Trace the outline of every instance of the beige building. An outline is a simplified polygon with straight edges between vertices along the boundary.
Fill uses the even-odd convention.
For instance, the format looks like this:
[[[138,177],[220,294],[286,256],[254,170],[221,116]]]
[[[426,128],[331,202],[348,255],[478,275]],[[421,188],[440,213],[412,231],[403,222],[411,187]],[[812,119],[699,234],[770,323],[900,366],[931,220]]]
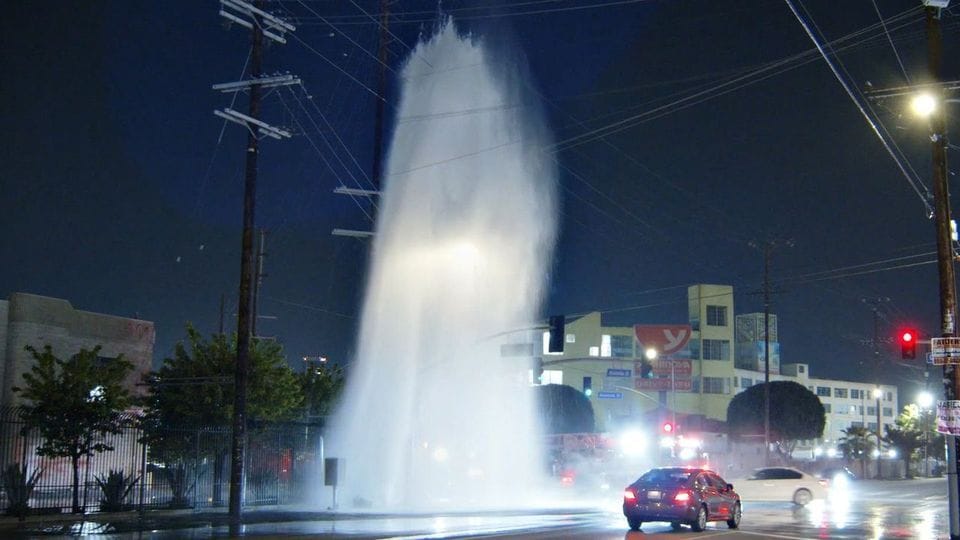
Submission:
[[[732,286],[699,284],[688,287],[688,320],[675,324],[616,326],[604,326],[600,312],[594,312],[566,323],[563,354],[544,354],[542,384],[565,384],[589,392],[598,431],[616,431],[619,427],[648,421],[656,413],[665,418],[693,416],[725,423],[727,408],[734,395],[753,385],[764,382],[765,350],[769,342],[771,380],[791,380],[802,384],[819,397],[825,408],[826,424],[822,439],[799,445],[795,452],[796,458],[829,451],[843,435],[841,431],[855,425],[876,431],[878,409],[881,427],[892,424],[899,413],[897,386],[811,377],[808,363],[781,364],[776,315],[771,314],[766,325],[763,313],[735,314]],[[649,347],[657,349],[657,359],[647,360],[645,354]],[[685,342],[680,338],[684,328],[690,331]],[[880,391],[879,408],[873,391],[878,387]]]
[[[40,350],[48,344],[59,358],[68,358],[83,348],[90,349],[101,346],[99,354],[105,362],[122,355],[135,366],[126,383],[127,389],[134,394],[140,394],[143,387],[137,386],[143,375],[151,370],[155,332],[153,322],[77,310],[66,300],[24,293],[13,293],[7,301],[0,300],[0,380],[3,405],[17,405],[19,397],[12,392],[12,386],[23,385],[23,374],[29,371],[33,363],[33,355],[24,348],[28,345]]]
[[[666,410],[682,415],[699,415],[717,421],[725,421],[727,407],[733,395],[734,359],[733,290],[731,286],[698,284],[688,288],[688,320],[677,324],[640,325],[620,327],[604,326],[600,313],[594,312],[566,323],[564,353],[544,355],[542,384],[565,384],[583,390],[589,389],[598,431],[609,431],[627,423],[639,421],[655,410]],[[649,360],[645,354],[649,348],[657,349],[657,357]]]

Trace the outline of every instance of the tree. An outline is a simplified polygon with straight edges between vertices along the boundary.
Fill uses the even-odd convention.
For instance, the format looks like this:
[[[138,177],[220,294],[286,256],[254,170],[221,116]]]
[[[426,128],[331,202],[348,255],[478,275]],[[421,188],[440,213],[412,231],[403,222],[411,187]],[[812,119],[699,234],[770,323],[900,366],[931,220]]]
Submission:
[[[910,466],[915,454],[918,449],[922,448],[924,444],[923,433],[920,423],[920,413],[918,405],[910,404],[904,407],[902,413],[896,418],[894,426],[887,425],[884,441],[897,450],[898,454],[904,463],[906,478],[913,478]]]
[[[345,380],[343,371],[341,367],[323,364],[309,368],[297,376],[304,399],[303,404],[303,416],[306,420],[324,418],[331,414],[343,389]]]
[[[769,420],[771,442],[775,441],[788,459],[797,441],[821,438],[825,425],[825,410],[818,397],[802,385],[792,381],[774,381],[769,384],[770,403]],[[738,394],[731,400],[727,412],[727,423],[731,437],[762,434],[764,430],[764,384],[757,384]]]
[[[100,345],[91,350],[82,349],[67,360],[62,360],[54,355],[50,346],[46,345],[42,352],[27,346],[35,361],[29,372],[24,374],[24,386],[12,389],[30,403],[24,406],[24,436],[36,428],[43,440],[36,450],[37,455],[70,458],[73,472],[72,511],[79,514],[82,510],[79,501],[79,460],[83,457],[115,449],[104,439],[107,435],[119,433],[124,425],[123,412],[133,401],[122,383],[135,366],[121,356],[114,359],[104,359],[99,356]]]
[[[594,413],[589,399],[573,387],[565,385],[549,384],[535,387],[537,404],[540,418],[547,434],[574,433],[595,432]]]
[[[161,369],[147,375],[148,393],[145,401],[144,432],[152,454],[168,464],[191,457],[197,458],[199,430],[209,428],[229,428],[233,415],[236,351],[236,337],[214,334],[206,341],[196,329],[187,325],[187,340],[176,345],[173,357],[164,359]],[[294,372],[287,364],[279,344],[268,340],[253,340],[251,344],[247,399],[247,417],[251,423],[288,420],[294,418],[301,407],[303,396]],[[208,438],[211,445],[200,450],[214,456],[215,501],[220,502],[220,478],[230,442],[228,437]]]
[[[868,457],[875,448],[874,438],[871,432],[862,426],[851,426],[840,431],[844,435],[838,442],[838,449],[847,461],[858,460],[860,463],[860,477],[866,477],[867,473],[866,462]]]

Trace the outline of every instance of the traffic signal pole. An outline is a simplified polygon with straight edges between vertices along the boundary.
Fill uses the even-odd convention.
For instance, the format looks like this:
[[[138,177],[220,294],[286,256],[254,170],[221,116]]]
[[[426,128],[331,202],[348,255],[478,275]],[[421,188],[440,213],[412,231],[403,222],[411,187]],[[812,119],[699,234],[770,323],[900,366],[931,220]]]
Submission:
[[[946,123],[944,106],[939,106],[930,117],[931,126],[932,158],[935,226],[937,234],[937,253],[941,316],[941,335],[945,338],[956,337],[956,296],[951,233],[951,223],[946,156]],[[947,435],[948,495],[951,540],[960,540],[960,485],[958,481],[958,459],[960,455],[958,444],[960,437]],[[928,0],[925,4],[926,23],[928,42],[928,65],[933,84],[941,81],[942,41],[940,25],[940,8]],[[960,372],[957,365],[944,364],[943,379],[945,400],[950,401],[960,399]]]

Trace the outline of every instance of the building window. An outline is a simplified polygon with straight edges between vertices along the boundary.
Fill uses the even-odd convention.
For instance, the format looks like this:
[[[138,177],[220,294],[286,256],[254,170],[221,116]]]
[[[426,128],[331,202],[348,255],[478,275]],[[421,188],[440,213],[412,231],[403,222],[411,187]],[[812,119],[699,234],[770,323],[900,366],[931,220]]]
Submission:
[[[877,429],[877,424],[873,422],[869,422],[871,423],[868,423],[868,430],[871,431],[876,431]]]
[[[724,379],[717,377],[703,377],[703,393],[708,394],[724,394]]]
[[[853,399],[862,399],[861,392],[861,390],[857,389],[850,389],[850,397]]]
[[[753,385],[753,382],[751,378],[743,377],[741,379],[741,388],[748,388]]]
[[[857,413],[858,407],[854,405],[851,405],[849,408],[849,414],[853,415]]]
[[[830,397],[831,395],[831,388],[829,387],[817,386],[816,389],[816,394],[817,396],[826,397]]]
[[[860,405],[862,406],[858,406],[858,414],[862,416],[864,415],[864,406]]]
[[[611,354],[613,357],[624,358],[634,357],[633,348],[634,339],[632,335],[627,336],[621,335],[613,335],[611,338]]]
[[[588,350],[588,352],[589,356],[594,357],[599,357],[600,353],[600,348],[596,346],[590,346]]]
[[[893,396],[892,392],[886,392],[885,395],[885,400],[887,401],[891,401],[893,400]]]
[[[892,408],[886,407],[885,406],[882,410],[883,416],[892,416],[893,414]]]
[[[844,388],[838,388],[834,389],[834,396],[838,398],[847,398],[848,396],[848,389]]]
[[[602,335],[601,338],[600,357],[608,357],[612,356],[611,335]]]
[[[730,342],[727,340],[720,340],[702,339],[702,360],[730,360]]]
[[[823,405],[825,413],[829,414],[829,413],[833,412],[830,410],[832,409],[831,404],[827,403],[824,403]]]
[[[871,416],[876,415],[877,411],[876,407],[872,406],[867,406],[866,411],[866,415]]]
[[[541,379],[541,384],[545,385],[550,384],[563,384],[563,370],[544,370]]]
[[[856,428],[862,428],[863,426],[863,422],[859,421],[853,421],[855,422],[851,422],[850,426]]]
[[[706,305],[707,326],[718,326],[723,327],[727,326],[727,310],[726,306],[722,306]]]
[[[798,372],[802,374],[803,373],[805,373],[805,366],[801,365],[799,366],[798,367]]]

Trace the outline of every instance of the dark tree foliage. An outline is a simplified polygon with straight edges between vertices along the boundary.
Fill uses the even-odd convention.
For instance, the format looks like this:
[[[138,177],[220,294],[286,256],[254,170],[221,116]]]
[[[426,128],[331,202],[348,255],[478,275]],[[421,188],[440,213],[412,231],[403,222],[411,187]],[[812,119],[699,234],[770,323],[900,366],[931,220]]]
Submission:
[[[70,458],[73,470],[73,494],[72,509],[75,514],[81,512],[79,497],[79,461],[83,457],[114,449],[105,439],[107,435],[120,433],[124,425],[123,411],[131,405],[132,399],[122,383],[133,369],[133,364],[121,357],[105,360],[99,357],[100,346],[90,350],[82,349],[67,360],[57,358],[48,344],[41,352],[28,345],[27,350],[33,355],[35,362],[30,371],[24,374],[24,386],[12,389],[28,402],[24,407],[25,435],[35,428],[42,437],[42,442],[35,452],[41,456]]]
[[[304,397],[303,410],[303,416],[305,420],[312,420],[323,419],[331,414],[343,389],[345,380],[343,371],[340,366],[323,364],[309,368],[297,376]]]
[[[173,358],[166,358],[161,368],[147,376],[148,394],[145,403],[144,430],[152,451],[166,455],[167,460],[196,453],[192,432],[202,428],[229,427],[232,423],[234,399],[234,376],[236,360],[236,338],[218,334],[212,335],[209,341],[204,339],[195,328],[187,326],[187,343],[177,343]],[[302,403],[303,396],[294,372],[287,364],[279,344],[272,341],[254,340],[251,344],[247,397],[247,415],[251,422],[275,421],[293,419]]]
[[[550,384],[535,387],[537,405],[540,418],[546,434],[575,433],[587,433],[595,431],[594,412],[589,399],[579,391],[572,387],[565,385]]]
[[[924,446],[924,433],[918,408],[914,405],[907,405],[896,419],[893,426],[885,425],[886,435],[883,440],[897,450],[898,454],[903,462],[906,478],[913,478],[913,474],[910,466],[915,454]]]
[[[792,448],[796,441],[821,437],[825,426],[825,409],[815,394],[802,385],[792,381],[771,381],[770,386],[770,410],[769,415],[770,441],[779,442],[782,448]],[[727,422],[729,433],[732,437],[755,436],[764,434],[764,384],[757,384],[738,394],[731,400],[727,412]]]

